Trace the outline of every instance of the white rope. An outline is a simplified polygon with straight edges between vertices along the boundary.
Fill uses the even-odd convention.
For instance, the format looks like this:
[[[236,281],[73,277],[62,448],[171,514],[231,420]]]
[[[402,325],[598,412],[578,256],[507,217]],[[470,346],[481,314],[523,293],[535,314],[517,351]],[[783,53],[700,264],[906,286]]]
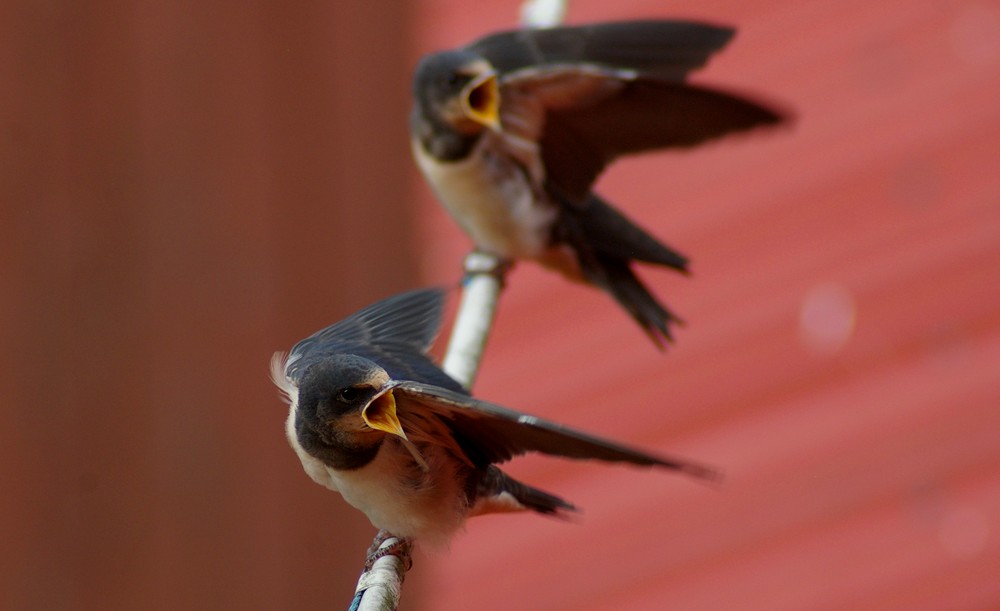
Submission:
[[[503,284],[504,264],[494,255],[473,251],[464,259],[465,276],[460,304],[442,366],[445,372],[467,389],[471,389],[477,373],[487,338],[491,329],[499,297]]]
[[[397,607],[401,594],[403,580],[410,561],[408,555],[405,559],[402,555],[386,554],[375,561],[369,570],[362,573],[358,581],[354,599],[348,611],[394,611]],[[397,537],[389,536],[380,545],[378,549],[383,550],[401,542]]]

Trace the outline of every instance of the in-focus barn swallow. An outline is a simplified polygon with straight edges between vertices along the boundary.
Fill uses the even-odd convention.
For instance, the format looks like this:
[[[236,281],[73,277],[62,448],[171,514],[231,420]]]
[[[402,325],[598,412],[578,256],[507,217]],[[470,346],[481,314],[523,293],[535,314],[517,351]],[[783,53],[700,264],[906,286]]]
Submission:
[[[462,387],[434,364],[427,354],[440,326],[444,291],[426,288],[385,299],[297,343],[288,355],[275,353],[270,375],[291,403],[285,431],[307,474],[317,483],[341,493],[346,501],[366,514],[374,525],[397,536],[438,544],[446,542],[470,516],[486,513],[529,510],[545,514],[562,514],[575,508],[563,499],[510,478],[495,465],[530,451],[577,459],[595,459],[671,469],[702,478],[715,478],[716,471],[692,462],[650,454],[563,427],[552,422],[472,398]]]
[[[744,97],[686,82],[687,74],[700,67],[733,36],[733,29],[685,21],[630,21],[545,29],[525,29],[492,34],[459,49],[428,55],[419,62],[413,81],[414,103],[410,120],[413,150],[417,163],[439,199],[479,249],[509,260],[530,258],[575,280],[594,284],[614,296],[660,348],[670,337],[670,324],[678,319],[651,294],[630,266],[636,260],[687,272],[687,259],[643,230],[594,193],[591,188],[604,168],[618,156],[657,149],[692,147],[720,136],[782,121],[779,113]]]

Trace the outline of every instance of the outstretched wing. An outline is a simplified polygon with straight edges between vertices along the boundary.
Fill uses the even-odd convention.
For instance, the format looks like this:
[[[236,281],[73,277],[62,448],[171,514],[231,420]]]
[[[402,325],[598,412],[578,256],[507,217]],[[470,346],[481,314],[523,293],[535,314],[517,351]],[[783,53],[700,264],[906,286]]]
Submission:
[[[541,156],[547,186],[565,202],[582,204],[601,171],[618,156],[659,149],[692,147],[726,135],[782,122],[781,113],[744,97],[686,83],[650,79],[620,70],[605,70],[584,66],[568,66],[550,70],[525,69],[504,84],[501,94],[501,120],[508,147],[517,155],[526,142],[539,143],[529,154]],[[530,159],[522,159],[531,167]]]
[[[594,182],[607,165],[619,156],[659,149],[690,148],[724,136],[782,122],[782,115],[776,111],[743,97],[704,87],[639,78],[622,82],[617,92],[590,103],[547,109],[540,139],[540,152],[546,172],[547,185],[559,196],[577,204],[585,202]]]
[[[465,457],[473,464],[479,466],[507,461],[514,456],[533,451],[575,459],[594,459],[612,462],[622,462],[646,466],[657,466],[680,471],[701,478],[718,479],[718,472],[712,468],[681,459],[659,456],[580,432],[549,421],[441,388],[411,381],[401,381],[390,384],[385,391],[393,394],[397,418],[409,439],[415,443],[430,443],[447,447]]]
[[[425,352],[433,342],[440,328],[445,291],[436,287],[406,292],[390,297],[364,308],[344,319],[327,327],[300,341],[292,348],[291,355],[305,354],[315,349],[346,344],[393,344],[419,352]]]
[[[490,61],[500,74],[502,141],[509,152],[520,160],[564,204],[583,205],[597,177],[609,163],[619,156],[657,149],[691,147],[725,135],[780,122],[782,114],[743,96],[684,83],[687,74],[700,67],[733,36],[733,30],[691,22],[669,21],[632,21],[573,27],[507,32],[484,38],[468,47]]]
[[[613,68],[629,68],[660,79],[681,80],[690,72],[704,65],[712,54],[726,45],[734,33],[733,29],[688,21],[642,20],[537,29],[522,29],[492,34],[470,44],[467,49],[487,59],[502,76],[524,68],[556,64],[576,64],[583,63]]]
[[[311,363],[335,354],[354,354],[378,362],[394,379],[409,379],[427,382],[458,391],[462,387],[441,370],[425,355],[440,330],[445,293],[440,287],[411,291],[390,297],[367,307],[338,322],[331,325],[298,342],[288,355],[285,373],[289,379],[296,380]]]

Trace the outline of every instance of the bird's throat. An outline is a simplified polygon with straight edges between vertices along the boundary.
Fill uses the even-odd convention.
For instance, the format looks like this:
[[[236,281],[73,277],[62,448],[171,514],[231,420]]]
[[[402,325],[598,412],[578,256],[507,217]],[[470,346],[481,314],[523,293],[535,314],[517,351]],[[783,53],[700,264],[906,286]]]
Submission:
[[[297,417],[295,423],[296,437],[299,444],[307,453],[321,461],[330,468],[341,470],[354,470],[362,468],[371,462],[377,454],[384,440],[384,434],[372,435],[366,435],[336,434],[327,440],[306,423],[301,417]]]

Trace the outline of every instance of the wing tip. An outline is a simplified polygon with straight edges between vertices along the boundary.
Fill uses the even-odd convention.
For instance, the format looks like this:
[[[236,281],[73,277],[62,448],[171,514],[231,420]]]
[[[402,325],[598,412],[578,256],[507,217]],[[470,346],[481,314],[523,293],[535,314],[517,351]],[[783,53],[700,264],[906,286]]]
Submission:
[[[657,460],[656,465],[668,469],[679,472],[702,481],[710,485],[720,485],[724,480],[724,473],[718,468],[698,463],[673,459],[661,459]]]

